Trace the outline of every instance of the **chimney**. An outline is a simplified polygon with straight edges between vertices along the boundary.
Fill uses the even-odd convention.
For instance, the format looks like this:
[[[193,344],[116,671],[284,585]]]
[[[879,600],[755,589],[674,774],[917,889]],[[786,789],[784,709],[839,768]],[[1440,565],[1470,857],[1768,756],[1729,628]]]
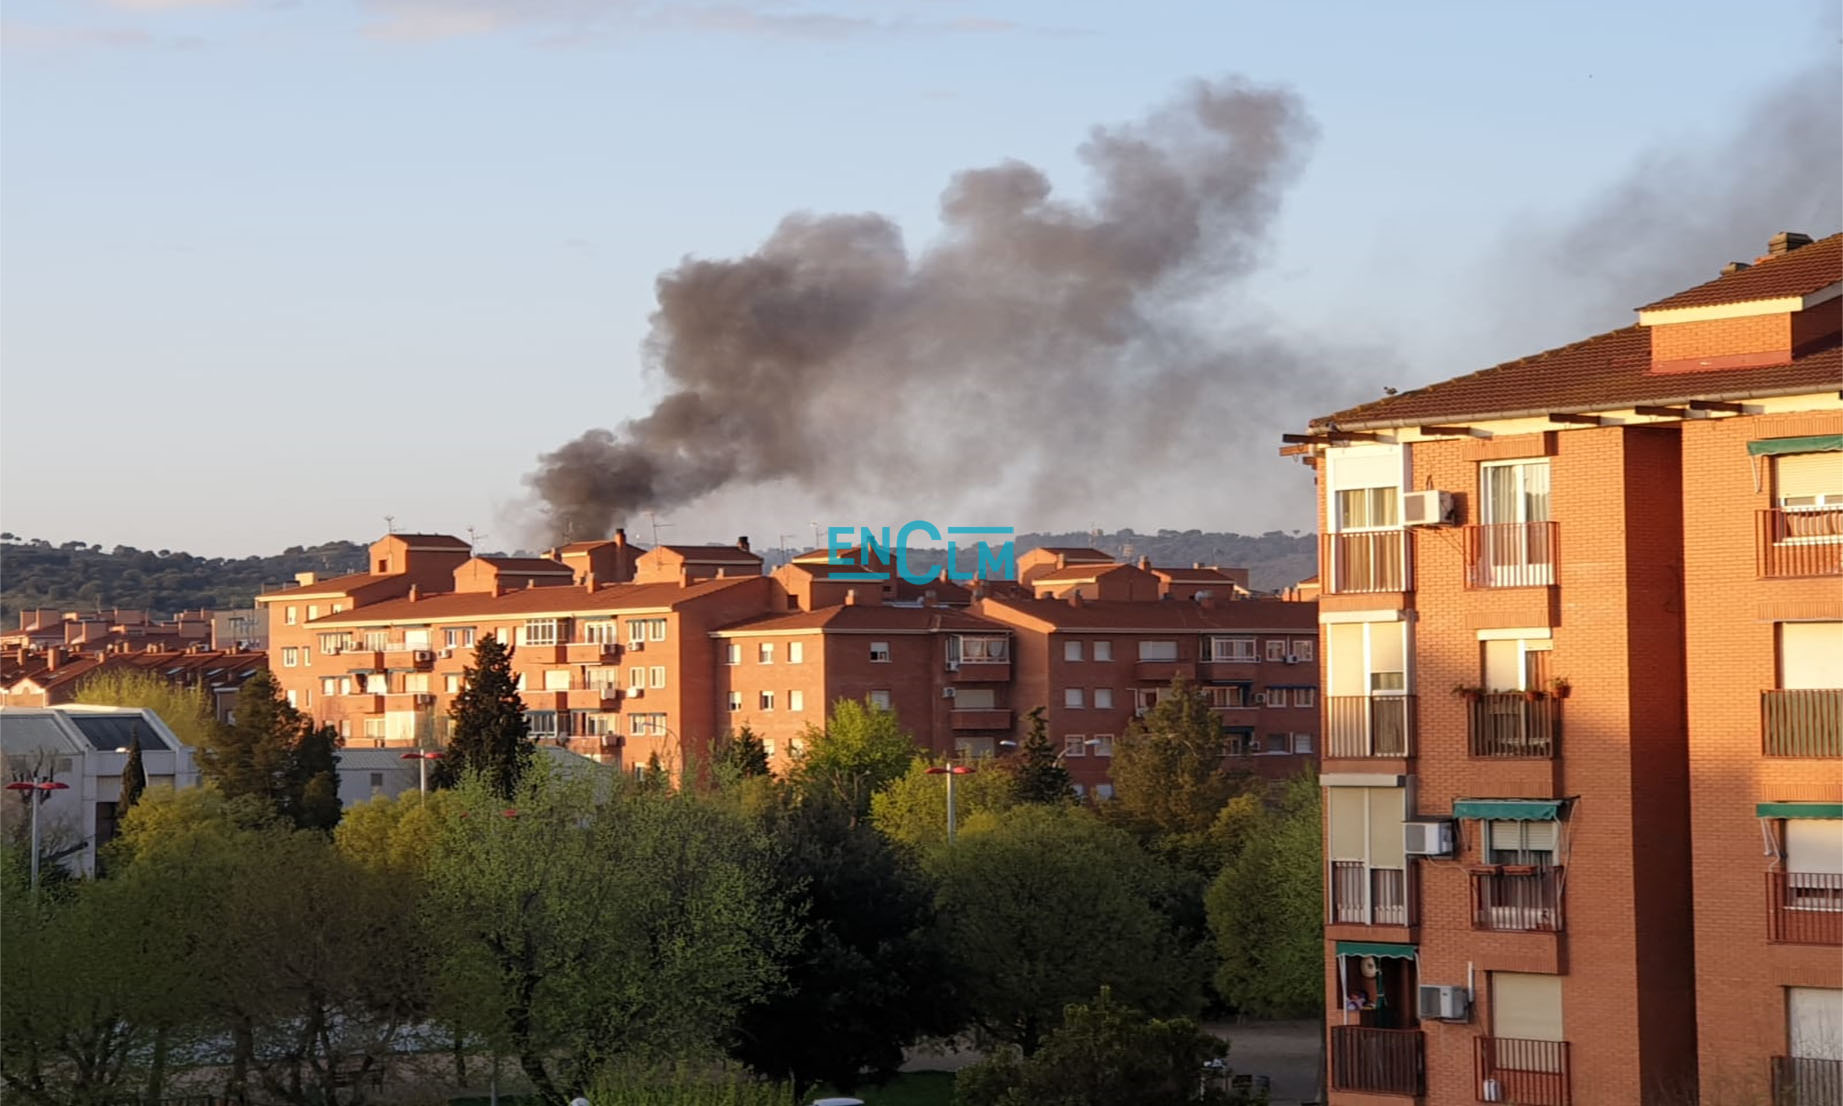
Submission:
[[[1149,555],[1142,555],[1138,561],[1138,567],[1143,570],[1149,570],[1151,566]]]
[[[1196,570],[1201,570],[1204,566],[1202,562],[1193,562],[1192,568]]]
[[[844,601],[845,605],[857,605],[857,589],[851,588],[846,590]]]
[[[1056,568],[1059,569],[1066,567],[1066,554],[1060,552],[1056,554]]]
[[[317,582],[317,574],[314,572],[301,572],[295,574],[294,578],[297,586],[304,586],[311,585]]]
[[[617,528],[614,532],[613,541],[617,548],[623,550],[626,548],[627,540],[624,528]]]
[[[587,593],[592,594],[596,591],[598,585],[596,575],[592,570],[584,574],[584,586]]]
[[[1731,261],[1722,267],[1720,271],[1722,276],[1732,275],[1737,272],[1750,268],[1751,266],[1748,262],[1738,261]]]
[[[62,659],[63,649],[59,646],[53,646],[46,651],[46,672],[53,672],[57,670]]]
[[[750,544],[748,536],[744,535],[739,537],[736,544],[739,549],[746,552],[750,550]]]
[[[412,603],[418,601],[419,597],[419,588],[417,584],[412,583],[409,588],[407,594],[407,600]]]
[[[923,591],[922,602],[924,607],[931,608],[937,605],[937,600],[936,593],[931,589]]]
[[[1070,592],[1067,598],[1069,606],[1079,608],[1084,605],[1084,600],[1078,589]]]
[[[1809,235],[1797,232],[1783,231],[1769,239],[1768,256],[1773,257],[1781,256],[1802,247],[1812,244],[1812,239]]]

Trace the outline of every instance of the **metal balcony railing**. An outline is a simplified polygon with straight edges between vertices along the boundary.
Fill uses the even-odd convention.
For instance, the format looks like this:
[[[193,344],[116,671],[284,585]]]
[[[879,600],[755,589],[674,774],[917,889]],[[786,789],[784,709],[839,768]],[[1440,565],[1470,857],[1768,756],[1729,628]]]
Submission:
[[[1474,588],[1545,586],[1556,583],[1557,528],[1553,521],[1479,524],[1464,527],[1466,544],[1467,587]]]
[[[1476,1038],[1475,1069],[1479,1102],[1512,1103],[1518,1106],[1571,1106],[1571,1093],[1568,1042],[1492,1037]]]
[[[1477,871],[1471,874],[1471,893],[1474,928],[1484,930],[1538,932],[1560,932],[1564,929],[1563,900],[1563,869],[1558,867],[1540,867],[1530,872],[1507,870]]]
[[[1764,509],[1757,512],[1757,561],[1759,578],[1777,578],[1843,575],[1843,507]]]
[[[1390,1029],[1353,1026],[1332,1026],[1330,1040],[1332,1084],[1335,1089],[1419,1096],[1425,1093],[1424,1033],[1417,1029]]]
[[[1325,754],[1332,757],[1406,757],[1412,755],[1413,725],[1417,708],[1416,697],[1401,695],[1360,695],[1356,696],[1331,696],[1326,699],[1325,723],[1327,728]]]
[[[1551,758],[1557,755],[1561,730],[1561,699],[1548,693],[1515,691],[1467,695],[1470,704],[1469,747],[1471,756],[1502,758]]]
[[[1843,689],[1802,688],[1798,689],[1768,689],[1761,692],[1763,751],[1766,756],[1843,758]]]
[[[1777,1056],[1772,1058],[1773,1106],[1830,1106],[1843,1101],[1843,1059],[1825,1059]]]
[[[1325,583],[1327,593],[1341,594],[1404,591],[1413,589],[1411,544],[1405,529],[1329,533],[1321,536],[1321,578]]]
[[[1775,943],[1829,945],[1843,945],[1843,874],[1829,873],[1776,871],[1767,873],[1769,940]]]

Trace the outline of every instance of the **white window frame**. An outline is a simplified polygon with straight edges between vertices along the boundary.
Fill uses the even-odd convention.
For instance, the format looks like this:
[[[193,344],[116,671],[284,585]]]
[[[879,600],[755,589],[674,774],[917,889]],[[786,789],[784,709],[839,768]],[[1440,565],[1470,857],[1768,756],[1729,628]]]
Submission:
[[[1291,655],[1295,657],[1301,662],[1313,661],[1315,657],[1315,649],[1316,639],[1312,638],[1291,639]]]
[[[1141,640],[1137,643],[1138,647],[1138,660],[1143,663],[1174,663],[1181,654],[1178,642],[1173,639],[1160,639],[1158,640]],[[1148,646],[1168,646],[1170,656],[1147,656]],[[1163,648],[1154,651],[1161,653],[1167,651]]]
[[[1092,693],[1092,701],[1094,709],[1113,709],[1113,688],[1093,688]]]
[[[1292,690],[1292,705],[1296,708],[1312,708],[1316,706],[1316,695],[1317,689],[1313,687],[1297,687]]]
[[[1063,657],[1064,662],[1083,662],[1083,644],[1079,639],[1064,640]]]
[[[1064,737],[1064,745],[1063,758],[1070,758],[1083,757],[1087,755],[1087,748],[1084,734],[1071,734]]]
[[[727,709],[731,712],[738,712],[742,710],[743,697],[741,691],[730,691],[727,695]]]
[[[1264,641],[1264,660],[1268,662],[1283,662],[1287,655],[1287,643],[1286,639],[1269,638]]]
[[[787,664],[802,664],[804,659],[804,642],[795,640],[787,643]]]
[[[773,665],[775,661],[775,647],[773,642],[758,642],[757,647],[757,664],[762,665]]]
[[[1083,688],[1077,687],[1065,687],[1064,692],[1064,699],[1063,708],[1068,709],[1085,709],[1085,693]]]
[[[788,692],[788,708],[790,711],[799,712],[804,710],[804,701],[803,690],[799,689],[790,689]]]
[[[1257,645],[1256,638],[1249,636],[1211,636],[1210,641],[1210,661],[1220,663],[1254,663],[1258,661]]]
[[[890,644],[886,641],[880,642],[874,641],[869,644],[869,659],[871,663],[889,663],[891,659]]]
[[[775,692],[771,690],[759,690],[758,695],[758,710],[765,713],[772,713],[775,708]]]
[[[736,666],[742,664],[742,644],[733,641],[726,644],[726,658],[725,663],[730,666]]]
[[[1112,758],[1114,735],[1108,734],[1097,734],[1092,737],[1093,747],[1093,755],[1100,757]]]
[[[1108,640],[1097,640],[1092,643],[1092,659],[1097,662],[1111,662],[1113,658],[1111,648],[1112,642]]]
[[[650,666],[648,685],[649,689],[665,689],[667,680],[667,667],[662,665]]]
[[[888,711],[892,709],[892,692],[887,689],[875,689],[868,692],[866,696],[866,701],[868,705],[877,710]]]

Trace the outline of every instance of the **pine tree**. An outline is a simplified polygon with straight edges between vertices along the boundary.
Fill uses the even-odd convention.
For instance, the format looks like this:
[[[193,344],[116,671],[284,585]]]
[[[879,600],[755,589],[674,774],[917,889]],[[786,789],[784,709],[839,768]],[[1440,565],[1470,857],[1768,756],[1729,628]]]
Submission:
[[[1015,784],[1018,800],[1022,802],[1049,804],[1065,802],[1073,797],[1072,781],[1066,766],[1048,738],[1044,707],[1038,706],[1030,711],[1030,732],[1021,746],[1015,772]]]
[[[147,780],[143,762],[143,752],[137,724],[131,740],[121,777],[121,787],[117,810],[119,818],[134,806],[146,789]]]
[[[339,819],[335,748],[337,739],[330,727],[318,728],[283,698],[270,672],[259,671],[239,688],[232,725],[220,727],[198,751],[201,774],[227,797],[256,796],[265,800],[280,814],[302,828],[330,829]]]
[[[764,777],[770,775],[770,762],[764,743],[745,722],[740,730],[719,738],[714,751],[713,764],[717,780],[724,783],[755,777]]]
[[[494,792],[509,802],[532,758],[534,748],[523,703],[510,667],[511,651],[492,634],[477,641],[473,666],[464,669],[464,686],[449,709],[454,729],[438,776],[452,782],[474,771],[484,775]]]
[[[341,814],[337,774],[337,732],[330,726],[307,728],[293,748],[287,771],[286,807],[284,811],[298,827],[329,830],[339,822]]]

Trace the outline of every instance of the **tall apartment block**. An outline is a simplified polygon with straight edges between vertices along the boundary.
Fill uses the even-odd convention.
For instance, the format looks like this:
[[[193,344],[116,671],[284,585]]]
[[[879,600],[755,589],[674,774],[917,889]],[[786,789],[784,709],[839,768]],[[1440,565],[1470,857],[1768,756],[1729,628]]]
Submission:
[[[1639,309],[1633,326],[1321,418],[1284,448],[1315,466],[1319,484],[1326,882],[1326,989],[1332,1103],[1721,1104],[1843,1103],[1843,379],[1843,238],[1779,234],[1756,262],[1730,264],[1718,278]]]

